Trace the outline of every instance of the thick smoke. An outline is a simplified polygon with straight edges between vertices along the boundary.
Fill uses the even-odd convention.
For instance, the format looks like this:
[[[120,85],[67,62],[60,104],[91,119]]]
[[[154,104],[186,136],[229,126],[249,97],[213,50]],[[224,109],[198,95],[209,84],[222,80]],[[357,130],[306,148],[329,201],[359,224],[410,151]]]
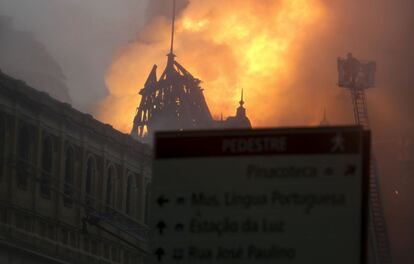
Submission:
[[[414,228],[412,224],[414,217],[414,207],[406,202],[413,199],[411,192],[414,186],[414,172],[413,167],[407,167],[407,163],[413,161],[413,145],[401,143],[413,141],[413,98],[414,77],[413,73],[414,65],[414,19],[412,15],[414,11],[414,2],[410,0],[383,1],[335,1],[326,1],[331,17],[325,24],[326,30],[323,34],[315,36],[315,41],[310,43],[308,52],[303,56],[302,71],[310,70],[307,76],[308,84],[299,77],[297,85],[302,84],[313,91],[309,94],[321,94],[329,103],[327,107],[332,124],[337,122],[337,111],[351,113],[351,105],[348,94],[335,87],[329,77],[335,73],[335,67],[332,58],[336,55],[351,50],[356,56],[377,61],[378,66],[377,75],[377,87],[368,91],[368,104],[372,126],[374,150],[378,160],[381,179],[385,210],[388,222],[393,251],[396,263],[411,263],[414,259]],[[409,157],[402,157],[402,152],[410,152]]]
[[[69,1],[61,0],[37,0],[33,1],[21,0],[0,0],[0,16],[7,16],[12,18],[14,29],[32,34],[36,40],[44,45],[47,51],[61,65],[74,106],[84,111],[93,111],[95,104],[108,94],[105,87],[104,76],[112,61],[113,55],[120,46],[132,39],[145,20],[144,11],[147,0],[86,0],[73,0]]]
[[[311,29],[322,16],[321,4],[317,1],[298,0],[294,1],[282,0],[284,1],[190,1],[180,12],[177,20],[175,50],[178,60],[194,75],[204,81],[205,94],[213,115],[219,117],[222,112],[225,117],[233,114],[240,98],[240,90],[244,88],[249,115],[256,126],[280,125],[280,120],[285,116],[282,112],[285,100],[281,100],[287,90],[287,84],[294,79],[295,61],[300,53],[294,50],[303,48],[296,44],[305,41],[306,31]],[[170,17],[154,16],[140,33],[136,42],[128,44],[116,59],[108,74],[107,81],[112,96],[102,105],[114,105],[118,112],[103,111],[102,117],[126,132],[130,126],[138,99],[137,92],[145,81],[147,73],[152,66],[149,62],[164,66],[169,46]],[[263,98],[272,99],[268,103]],[[239,9],[232,9],[237,4]],[[273,108],[268,108],[270,102]],[[123,113],[120,119],[118,113]]]
[[[351,52],[358,58],[376,61],[378,65],[377,76],[377,87],[367,91],[370,116],[373,129],[374,144],[380,168],[385,207],[395,259],[395,263],[414,263],[414,209],[411,202],[414,197],[411,191],[414,187],[414,169],[412,165],[414,156],[414,125],[412,121],[414,90],[414,1],[410,0],[262,0],[180,0],[177,31],[177,59],[195,75],[203,80],[207,99],[213,110],[214,115],[219,116],[221,111],[226,115],[232,114],[237,104],[240,89],[244,87],[247,112],[255,126],[317,125],[322,118],[324,107],[330,124],[348,124],[353,122],[351,102],[348,92],[336,86],[336,57]],[[135,109],[139,102],[138,90],[142,85],[154,62],[163,66],[168,49],[169,23],[171,11],[170,1],[160,0],[142,1],[136,0],[54,0],[0,0],[0,14],[13,17],[15,28],[32,32],[61,65],[75,106],[87,111],[95,111],[103,121],[109,122],[126,132],[130,129]],[[278,65],[270,76],[260,76],[260,72],[247,77],[242,54],[234,51],[248,44],[248,35],[269,29],[278,29],[281,36],[289,36],[286,51],[276,53],[279,60],[267,61],[262,59],[262,67]],[[255,17],[261,19],[282,17],[257,27],[251,32],[246,32],[235,23],[224,36],[214,34],[214,30],[222,28],[227,17],[255,26]],[[263,49],[259,49],[251,55],[263,59]],[[219,92],[212,87],[220,87],[221,76],[227,77]],[[105,87],[105,74],[108,70],[108,91]],[[240,87],[242,78],[250,86]],[[114,73],[124,77],[115,82]],[[241,37],[232,39],[234,32],[240,33]],[[207,24],[205,18],[212,17],[212,22]],[[291,9],[282,8],[290,3]],[[97,102],[100,109],[93,109]],[[101,101],[108,92],[109,97]],[[184,17],[191,18],[185,22]],[[285,14],[280,16],[281,9]]]
[[[237,98],[241,88],[245,88],[247,113],[251,117],[253,125],[262,126],[317,125],[322,118],[325,107],[330,124],[350,124],[354,122],[349,92],[336,86],[337,76],[336,58],[351,52],[358,58],[377,61],[377,86],[367,91],[370,116],[373,130],[373,142],[379,163],[385,208],[396,263],[411,263],[414,259],[414,243],[413,208],[407,201],[412,200],[411,190],[414,186],[414,169],[406,170],[404,163],[413,158],[414,148],[409,142],[413,140],[412,103],[414,83],[414,16],[414,2],[410,0],[375,0],[353,1],[346,0],[288,1],[213,1],[192,0],[180,2],[180,12],[178,18],[176,52],[179,61],[195,75],[203,80],[207,100],[215,116],[219,116],[221,110],[226,115],[232,114],[237,103]],[[150,2],[146,26],[139,34],[137,40],[122,49],[109,72],[107,80],[111,95],[102,105],[114,107],[112,113],[101,109],[101,117],[125,131],[129,130],[134,112],[139,102],[137,92],[142,85],[153,63],[164,65],[165,55],[168,50],[169,24],[171,6],[160,0]],[[250,41],[263,32],[275,33],[264,36],[269,38],[251,54],[257,60],[250,60],[239,49],[249,52]],[[280,51],[272,51],[272,42],[283,47]],[[223,29],[232,18],[237,22],[227,29]],[[406,159],[401,157],[404,152],[412,153]],[[262,28],[254,27],[258,20]],[[256,65],[260,71],[254,72]],[[250,66],[253,72],[246,71]]]
[[[400,124],[391,126],[400,128],[405,123],[408,129],[411,125],[411,102],[414,92],[414,77],[412,73],[414,66],[414,16],[414,2],[410,0],[401,0],[393,1],[387,0],[339,1],[319,0],[325,9],[324,20],[307,33],[307,42],[294,44],[302,49],[303,53],[295,63],[297,67],[295,78],[291,86],[290,93],[294,95],[282,115],[286,116],[283,122],[287,124],[294,123],[317,122],[322,114],[321,108],[326,107],[328,116],[333,123],[351,123],[353,117],[348,110],[350,105],[345,92],[336,87],[336,57],[343,56],[349,51],[361,59],[375,60],[378,64],[377,79],[377,87],[369,91],[371,118],[376,120],[378,116]],[[151,29],[156,29],[153,21],[161,17],[168,20],[171,14],[171,6],[160,0],[150,1],[148,6],[147,19]],[[145,34],[141,41],[160,42],[160,38],[169,38],[166,30],[160,33]],[[185,10],[189,1],[184,0],[178,1],[180,8]],[[237,8],[239,1],[228,1]],[[292,112],[288,108],[297,113],[298,117],[292,117]],[[158,35],[158,39],[149,39],[149,36]],[[340,117],[334,115],[338,110]],[[148,62],[148,69],[153,62]],[[240,44],[235,40],[234,45]],[[377,111],[383,112],[380,116]],[[204,49],[201,45],[198,49]],[[204,85],[208,89],[208,83]],[[345,108],[342,112],[339,108]],[[310,115],[315,117],[306,117]]]

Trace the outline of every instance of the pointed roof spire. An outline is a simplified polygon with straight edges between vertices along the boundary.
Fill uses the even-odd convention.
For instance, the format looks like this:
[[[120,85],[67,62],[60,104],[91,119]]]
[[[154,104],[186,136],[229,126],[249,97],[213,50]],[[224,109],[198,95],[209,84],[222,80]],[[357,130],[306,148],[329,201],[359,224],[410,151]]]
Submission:
[[[244,105],[244,101],[243,98],[244,96],[243,91],[243,87],[241,90],[241,100],[239,102],[240,106],[243,106]]]
[[[170,54],[173,54],[174,48],[174,41],[175,25],[176,8],[176,0],[173,0],[173,5],[172,16],[172,20],[171,37]]]

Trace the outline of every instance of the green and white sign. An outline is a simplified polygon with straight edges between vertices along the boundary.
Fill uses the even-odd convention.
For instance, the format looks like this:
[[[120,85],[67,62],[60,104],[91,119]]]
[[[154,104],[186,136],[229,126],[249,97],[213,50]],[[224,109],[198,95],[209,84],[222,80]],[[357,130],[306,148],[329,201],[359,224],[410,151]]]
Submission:
[[[152,263],[318,263],[341,264],[360,263],[364,256],[368,181],[369,133],[357,127],[332,127],[330,128],[265,130],[161,133],[156,136],[154,171],[151,193],[150,221],[152,230]]]

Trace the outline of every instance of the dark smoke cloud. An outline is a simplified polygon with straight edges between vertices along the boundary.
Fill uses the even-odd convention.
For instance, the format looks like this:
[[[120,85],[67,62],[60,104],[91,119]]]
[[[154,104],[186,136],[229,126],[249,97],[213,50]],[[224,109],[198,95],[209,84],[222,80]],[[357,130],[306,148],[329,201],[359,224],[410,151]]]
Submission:
[[[349,50],[357,57],[376,61],[378,65],[377,76],[377,87],[367,91],[369,108],[374,137],[374,146],[379,163],[385,208],[396,263],[407,264],[414,263],[414,208],[411,202],[414,198],[414,167],[406,164],[414,164],[414,143],[414,121],[414,0],[320,0],[328,10],[328,19],[313,32],[308,32],[310,41],[306,43],[306,51],[298,61],[300,74],[289,88],[292,94],[287,94],[286,100],[290,100],[281,114],[283,125],[309,124],[315,118],[309,114],[326,107],[328,118],[331,124],[342,124],[351,123],[353,118],[349,94],[336,86],[336,57],[345,55]],[[171,17],[170,1],[160,0],[150,0],[146,8],[146,1],[132,0],[88,0],[55,1],[39,0],[34,1],[22,0],[0,0],[0,15],[5,14],[13,17],[16,27],[33,32],[39,41],[43,42],[62,67],[75,104],[85,110],[89,110],[106,94],[104,76],[116,51],[140,32],[141,23],[146,22],[157,16]],[[177,9],[182,10],[187,6],[187,0],[179,0]],[[405,152],[409,152],[408,157],[402,157]],[[154,62],[148,62],[149,67]]]
[[[337,71],[336,58],[351,52],[358,58],[377,61],[377,86],[367,91],[373,138],[374,149],[379,163],[381,185],[395,263],[414,263],[414,208],[410,202],[414,197],[414,166],[410,167],[406,165],[414,162],[414,143],[414,116],[414,1],[410,0],[320,0],[326,8],[328,15],[326,21],[313,31],[308,32],[310,41],[306,43],[305,51],[297,63],[299,67],[297,79],[288,87],[285,99],[289,101],[277,120],[283,125],[298,125],[315,123],[314,110],[326,107],[328,118],[331,124],[348,124],[354,122],[350,96],[348,92],[337,87],[336,82]],[[170,17],[170,6],[161,0],[155,0],[150,2],[147,21],[156,16]],[[185,8],[188,1],[180,1],[180,8]]]
[[[312,94],[320,94],[328,109],[328,117],[332,123],[352,121],[351,102],[348,93],[337,88],[332,78],[336,73],[335,57],[350,51],[357,57],[377,61],[377,87],[367,90],[368,100],[368,105],[373,133],[373,143],[379,166],[385,210],[387,218],[395,263],[414,263],[414,206],[409,201],[413,201],[414,179],[414,167],[406,165],[414,162],[414,145],[409,142],[414,142],[414,106],[413,102],[414,96],[414,0],[395,0],[325,1],[331,15],[330,20],[320,27],[326,27],[322,34],[314,36],[315,40],[309,47],[301,62],[303,72],[308,72],[295,85],[301,87],[306,86],[308,98],[312,98]],[[402,158],[404,152],[409,154]]]
[[[147,22],[148,22],[153,18],[159,16],[164,16],[170,18],[172,14],[172,1],[164,1],[156,0],[154,1],[150,1],[148,4],[145,16]],[[181,11],[188,5],[189,1],[190,0],[177,0],[176,3],[176,12],[177,16],[179,16]]]
[[[41,43],[60,65],[67,80],[66,81],[74,106],[84,111],[92,111],[96,102],[106,95],[106,90],[104,78],[106,72],[118,47],[134,38],[137,31],[142,25],[145,19],[146,0],[73,0],[69,1],[61,0],[35,0],[31,1],[23,0],[0,0],[0,15],[12,17],[15,29],[29,32]]]

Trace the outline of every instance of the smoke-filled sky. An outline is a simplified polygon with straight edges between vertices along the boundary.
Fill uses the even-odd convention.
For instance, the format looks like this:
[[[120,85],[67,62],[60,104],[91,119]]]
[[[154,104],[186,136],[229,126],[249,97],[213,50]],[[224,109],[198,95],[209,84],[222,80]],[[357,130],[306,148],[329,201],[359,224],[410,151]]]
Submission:
[[[262,0],[181,0],[179,4],[179,11],[177,19],[176,48],[177,60],[198,78],[202,79],[206,97],[214,116],[234,114],[241,88],[245,90],[246,111],[254,126],[284,126],[317,124],[322,117],[324,107],[331,125],[352,123],[353,116],[349,94],[336,86],[337,71],[336,58],[350,51],[359,58],[377,61],[377,87],[368,91],[368,101],[374,136],[374,142],[380,166],[386,210],[396,263],[414,263],[414,206],[408,201],[413,200],[414,174],[403,169],[398,158],[401,136],[405,135],[413,141],[414,57],[414,0]],[[13,17],[16,28],[33,32],[62,66],[74,105],[82,110],[91,112],[101,119],[128,133],[139,99],[137,94],[154,63],[164,68],[169,39],[170,1],[164,0],[35,0],[0,0],[0,14]]]
[[[402,106],[400,100],[406,98],[413,81],[410,72],[414,61],[408,58],[413,56],[412,46],[411,17],[413,6],[412,1],[404,0],[390,1],[386,0],[338,1],[320,0],[236,1],[193,0],[180,2],[182,7],[178,17],[176,43],[177,59],[195,75],[204,81],[205,94],[214,116],[234,114],[241,88],[245,90],[246,108],[254,126],[317,124],[322,117],[323,109],[327,108],[328,118],[335,123],[351,123],[352,119],[348,95],[336,87],[336,57],[351,51],[358,57],[378,61],[378,86],[375,93],[369,92],[376,100],[371,103],[372,112],[387,109],[387,115],[382,117],[390,121],[404,113],[394,108]],[[125,131],[129,130],[136,105],[140,102],[136,91],[141,88],[153,63],[164,66],[168,49],[170,6],[163,1],[151,1],[149,8],[152,15],[137,36],[137,40],[122,47],[107,75],[107,84],[112,96],[108,98],[100,115],[106,121]],[[108,109],[106,105],[115,105],[119,112]],[[382,104],[377,110],[376,102]],[[124,118],[119,118],[121,112]]]
[[[82,110],[92,112],[97,102],[106,96],[105,75],[108,68],[117,49],[133,38],[143,24],[145,13],[146,1],[136,0],[21,0],[0,0],[0,15],[6,15],[12,17],[15,29],[33,33],[34,37],[45,45],[50,54],[54,57],[61,66],[65,75],[74,106]]]

